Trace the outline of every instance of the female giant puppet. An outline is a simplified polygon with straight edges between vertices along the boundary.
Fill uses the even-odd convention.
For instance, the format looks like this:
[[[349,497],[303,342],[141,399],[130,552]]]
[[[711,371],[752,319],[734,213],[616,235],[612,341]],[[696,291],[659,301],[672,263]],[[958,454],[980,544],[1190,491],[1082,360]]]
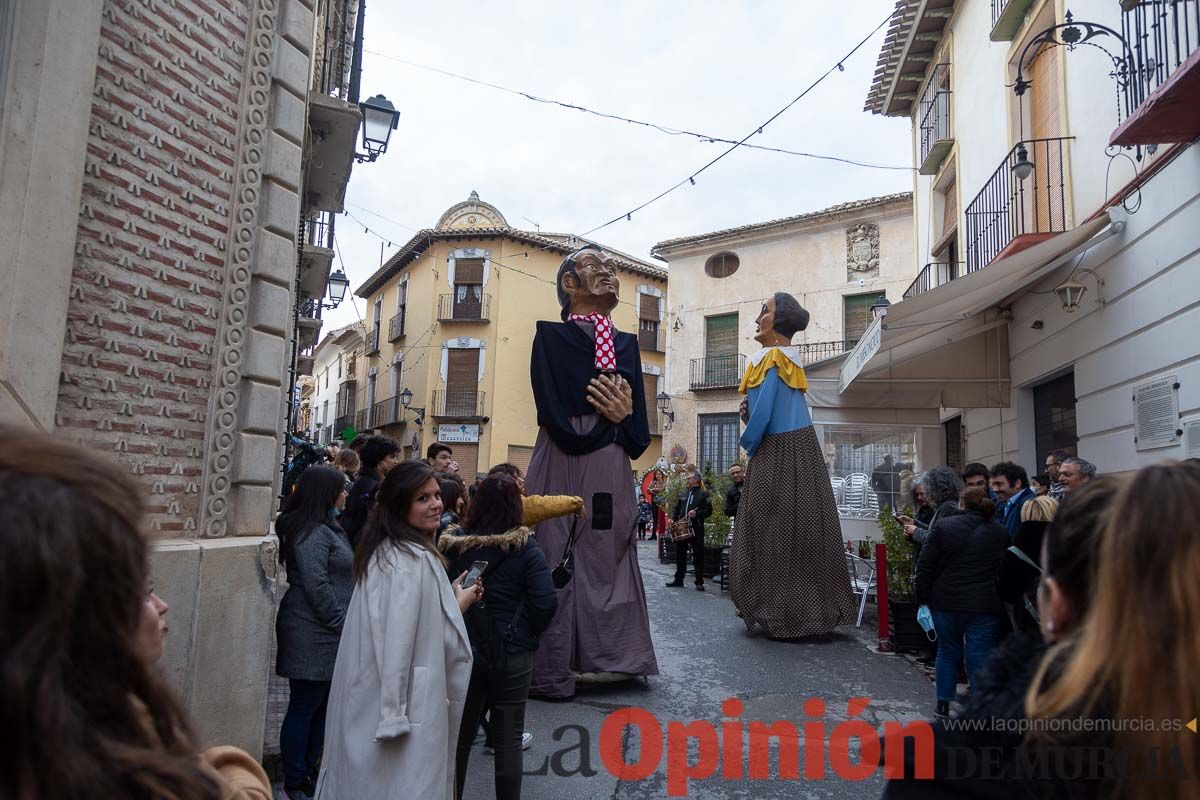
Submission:
[[[563,322],[538,321],[533,345],[531,378],[540,429],[526,479],[530,493],[583,496],[587,509],[574,549],[574,579],[558,593],[558,614],[542,636],[536,656],[531,694],[562,699],[574,695],[576,678],[585,673],[604,678],[658,674],[636,548],[637,504],[629,460],[641,456],[650,442],[637,336],[615,331],[610,315],[618,302],[619,282],[612,260],[596,248],[585,248],[565,258],[556,279]],[[574,520],[562,518],[541,523],[536,534],[550,564],[556,564],[562,555]]]
[[[797,348],[790,346],[792,336],[807,326],[809,315],[790,294],[779,292],[765,302],[758,317],[755,339],[764,347],[752,356],[738,391],[746,395],[741,409],[746,426],[740,442],[751,459],[742,492],[730,559],[731,595],[739,614],[749,629],[762,628],[769,637],[787,639],[822,634],[854,620],[855,608],[846,567],[839,518],[822,449],[815,432],[805,396],[807,381]]]

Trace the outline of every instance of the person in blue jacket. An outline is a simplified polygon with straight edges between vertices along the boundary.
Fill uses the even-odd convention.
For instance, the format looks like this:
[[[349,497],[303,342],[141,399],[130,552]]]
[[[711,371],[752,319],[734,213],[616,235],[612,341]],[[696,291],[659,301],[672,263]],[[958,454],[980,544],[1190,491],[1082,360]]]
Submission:
[[[738,391],[745,395],[742,405],[744,428],[740,443],[750,459],[739,505],[738,528],[730,553],[730,589],[738,614],[750,630],[760,629],[772,638],[789,639],[825,634],[838,625],[853,623],[856,611],[845,561],[839,517],[825,460],[806,400],[807,380],[798,349],[790,345],[792,337],[808,325],[809,315],[791,295],[778,291],[765,302],[756,321],[756,340],[764,347],[751,357]]]

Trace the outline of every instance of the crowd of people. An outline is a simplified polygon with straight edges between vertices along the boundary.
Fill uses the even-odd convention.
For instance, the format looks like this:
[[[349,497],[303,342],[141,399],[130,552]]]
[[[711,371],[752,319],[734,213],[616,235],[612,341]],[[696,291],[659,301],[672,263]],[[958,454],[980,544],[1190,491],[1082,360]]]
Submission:
[[[1040,478],[1011,463],[932,468],[903,489],[915,512],[901,519],[915,547],[915,593],[930,609],[937,640],[933,776],[918,775],[915,751],[887,784],[886,797],[1039,796],[1182,799],[1200,770],[1200,743],[1176,723],[1200,705],[1196,632],[1200,616],[1199,462],[1163,463],[1123,476],[1101,476],[1083,459],[1052,452]],[[422,461],[402,461],[390,440],[369,436],[298,475],[276,524],[288,584],[277,617],[277,671],[290,682],[290,699],[280,736],[285,800],[465,796],[468,763],[485,719],[499,798],[520,798],[525,711],[540,636],[554,618],[560,601],[550,563],[529,526],[540,520],[585,512],[581,498],[527,496],[520,468],[499,464],[469,492],[444,444]],[[1,751],[0,797],[269,798],[272,789],[260,765],[235,747],[201,749],[182,705],[153,667],[164,651],[168,609],[150,580],[141,488],[100,456],[51,437],[7,428],[0,463],[5,536],[0,564],[0,620],[5,644],[0,699],[10,729],[23,732]],[[703,487],[694,480],[675,518],[689,522],[701,516]],[[1098,746],[1134,759],[1117,770],[1088,770]],[[1020,766],[1049,753],[1059,767],[1031,771]],[[988,754],[963,771],[963,748]],[[970,692],[956,692],[959,665],[965,664]],[[725,503],[736,507],[741,484],[736,480]],[[953,718],[1003,724],[953,726]],[[1121,724],[1149,718],[1157,728]],[[355,527],[355,502],[367,506]]]

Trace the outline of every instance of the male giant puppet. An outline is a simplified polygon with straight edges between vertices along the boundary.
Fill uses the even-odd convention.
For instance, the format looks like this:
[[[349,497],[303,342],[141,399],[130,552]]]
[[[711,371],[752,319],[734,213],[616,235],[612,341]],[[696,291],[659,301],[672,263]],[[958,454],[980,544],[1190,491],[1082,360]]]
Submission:
[[[641,455],[650,443],[637,336],[616,331],[609,315],[618,304],[619,282],[612,259],[590,246],[568,256],[561,264],[556,281],[563,322],[538,321],[533,346],[531,376],[540,430],[526,479],[530,494],[573,495],[584,498],[588,517],[580,522],[574,552],[574,579],[558,592],[558,613],[539,641],[531,694],[562,699],[574,695],[576,679],[583,675],[599,680],[657,674],[657,665],[649,630],[648,614],[636,550],[637,505],[629,460]],[[574,519],[560,518],[539,524],[536,534],[551,566],[561,559]]]

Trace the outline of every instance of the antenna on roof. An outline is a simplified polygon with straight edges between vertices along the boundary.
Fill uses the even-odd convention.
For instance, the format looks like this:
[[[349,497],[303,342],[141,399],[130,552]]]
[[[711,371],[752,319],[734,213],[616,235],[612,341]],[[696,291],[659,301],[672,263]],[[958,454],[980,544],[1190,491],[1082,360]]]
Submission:
[[[540,224],[526,217],[522,216],[522,219],[529,222],[535,226],[536,232],[540,233]]]

